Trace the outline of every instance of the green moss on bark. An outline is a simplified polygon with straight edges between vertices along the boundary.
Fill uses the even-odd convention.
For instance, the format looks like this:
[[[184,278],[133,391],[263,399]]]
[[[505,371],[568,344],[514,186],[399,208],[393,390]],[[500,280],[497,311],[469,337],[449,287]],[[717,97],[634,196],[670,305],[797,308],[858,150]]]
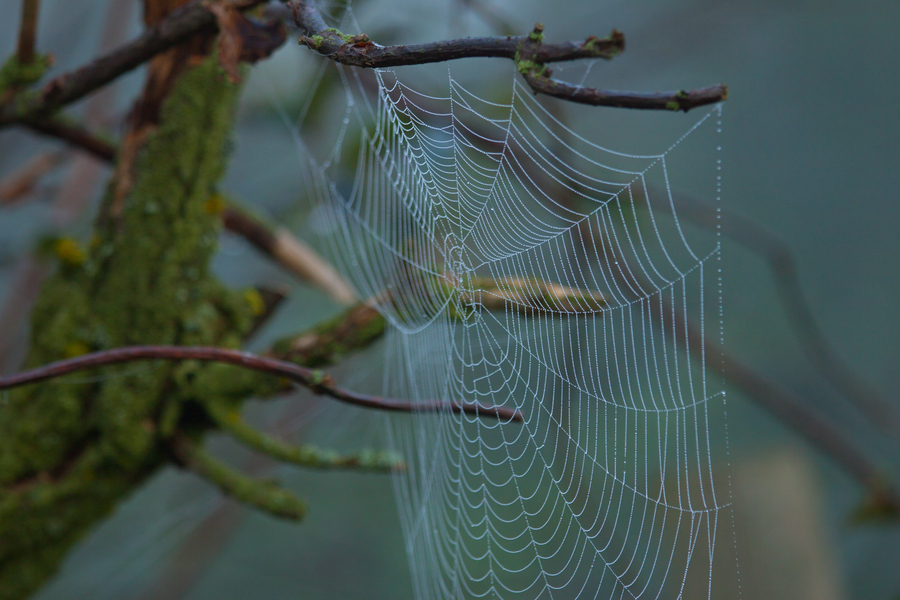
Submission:
[[[45,285],[33,313],[32,345],[27,364],[33,366],[64,358],[79,348],[92,350],[132,344],[204,344],[236,347],[253,320],[253,308],[241,293],[227,290],[209,274],[208,265],[216,245],[219,219],[203,208],[225,170],[227,145],[238,89],[224,79],[214,59],[185,71],[163,107],[160,127],[149,138],[136,165],[136,178],[118,225],[99,231],[83,264],[64,267]],[[165,364],[122,377],[120,369],[98,370],[91,384],[84,373],[10,392],[0,409],[0,598],[25,598],[54,572],[70,546],[166,459],[159,427],[162,414],[177,422],[188,393],[204,394],[196,385],[183,391],[174,382],[190,378],[199,365]]]

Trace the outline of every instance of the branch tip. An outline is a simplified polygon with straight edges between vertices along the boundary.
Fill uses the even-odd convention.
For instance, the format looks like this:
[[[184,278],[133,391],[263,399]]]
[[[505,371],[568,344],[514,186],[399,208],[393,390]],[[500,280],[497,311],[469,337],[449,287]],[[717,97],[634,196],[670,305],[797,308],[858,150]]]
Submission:
[[[629,92],[615,92],[577,86],[552,79],[546,63],[592,58],[611,59],[625,50],[625,36],[615,28],[607,38],[590,36],[583,42],[567,42],[551,44],[544,43],[544,26],[537,22],[529,35],[486,38],[469,38],[422,44],[383,46],[371,42],[367,35],[348,36],[332,28],[327,28],[320,14],[308,1],[294,0],[291,5],[296,24],[304,34],[299,41],[333,61],[350,66],[369,68],[384,68],[441,62],[470,57],[498,57],[512,59],[535,94],[541,93],[574,102],[600,106],[660,110],[689,110],[698,106],[722,101],[728,96],[723,86],[717,86],[717,92],[711,93],[712,88],[684,93],[684,98],[676,98],[677,92],[652,94]]]

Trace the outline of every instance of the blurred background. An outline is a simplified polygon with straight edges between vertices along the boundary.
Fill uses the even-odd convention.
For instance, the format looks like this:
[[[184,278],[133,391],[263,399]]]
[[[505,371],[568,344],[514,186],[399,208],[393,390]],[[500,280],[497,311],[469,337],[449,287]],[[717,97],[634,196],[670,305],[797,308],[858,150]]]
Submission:
[[[525,33],[542,21],[548,40],[581,39],[617,28],[626,34],[627,51],[613,61],[554,68],[557,77],[597,87],[646,91],[698,88],[721,82],[730,87],[723,115],[724,206],[737,232],[765,230],[769,251],[782,242],[796,261],[801,289],[828,344],[853,371],[896,406],[900,392],[900,236],[897,232],[900,177],[900,113],[893,102],[900,92],[900,3],[885,1],[779,0],[536,1],[532,0],[366,0],[352,5],[361,29],[380,43],[416,42],[471,35]],[[286,524],[222,500],[216,491],[187,474],[167,470],[143,487],[71,555],[59,577],[38,598],[386,598],[412,598],[407,560],[390,477],[370,474],[312,473],[268,464],[224,439],[212,439],[215,452],[252,472],[277,477],[307,501],[310,515],[301,525]],[[896,521],[861,522],[853,517],[866,499],[861,488],[819,451],[739,391],[729,387],[729,461],[735,499],[735,521],[743,598],[900,599],[900,524]],[[14,370],[24,351],[28,297],[47,269],[33,257],[41,239],[63,232],[84,236],[110,170],[105,165],[20,129],[0,131],[0,180],[40,155],[59,161],[25,200],[0,207],[0,369]],[[846,396],[827,383],[797,339],[795,321],[786,314],[766,256],[725,239],[726,350],[839,426],[890,476],[900,477],[900,444],[869,426]],[[253,69],[245,89],[225,190],[257,212],[290,225],[300,237],[313,237],[299,189],[296,145],[278,111],[295,118],[303,112],[319,60],[290,40],[274,57]],[[137,34],[141,7],[134,1],[43,0],[37,47],[56,56],[53,74],[64,72]],[[385,446],[383,417],[298,395],[247,408],[251,421],[295,438],[337,448]],[[290,285],[291,299],[254,343],[261,348],[278,336],[310,326],[340,309],[323,294],[279,271],[240,240],[224,233],[215,269],[231,285]],[[636,152],[656,152],[695,122],[699,114],[649,114],[546,103],[584,137]],[[141,82],[140,70],[75,107],[85,121],[116,135]],[[378,386],[381,362],[377,346],[334,370],[346,388]],[[453,77],[488,97],[510,81],[483,74],[474,59],[453,65]],[[13,52],[19,8],[11,1],[0,24],[0,53]],[[307,135],[328,145],[327,112]]]

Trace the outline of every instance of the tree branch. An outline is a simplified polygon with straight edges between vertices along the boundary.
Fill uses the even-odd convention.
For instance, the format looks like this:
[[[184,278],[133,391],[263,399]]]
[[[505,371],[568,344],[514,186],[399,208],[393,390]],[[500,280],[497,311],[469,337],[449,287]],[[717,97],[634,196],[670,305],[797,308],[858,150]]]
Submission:
[[[764,259],[774,280],[780,302],[805,353],[820,376],[848,399],[851,403],[873,426],[900,440],[900,408],[857,373],[830,344],[815,318],[811,307],[804,294],[794,256],[787,244],[763,226],[752,220],[722,209],[720,221],[716,208],[684,194],[674,194],[673,199],[679,215],[711,231],[720,225],[722,233]],[[668,203],[660,203],[659,210],[671,212]]]
[[[206,410],[222,431],[227,433],[250,448],[275,459],[303,467],[326,470],[337,469],[348,469],[372,472],[382,472],[401,471],[405,469],[404,463],[398,458],[386,452],[363,451],[357,454],[341,455],[332,451],[326,451],[310,446],[295,446],[284,442],[266,433],[252,427],[244,421],[236,407],[229,409],[214,400],[204,403]]]
[[[176,460],[182,466],[209,481],[227,495],[272,515],[293,520],[301,520],[305,514],[306,510],[304,503],[292,493],[268,481],[255,480],[235,470],[212,456],[181,433],[177,433],[171,441],[170,448]]]
[[[17,171],[0,181],[0,207],[13,204],[34,190],[38,180],[60,164],[65,158],[65,153],[57,151],[40,154],[33,158]]]
[[[317,370],[305,368],[292,363],[236,350],[215,347],[189,346],[146,345],[125,347],[96,352],[70,359],[62,360],[26,371],[0,378],[0,390],[13,388],[54,378],[85,369],[140,360],[157,359],[173,361],[190,360],[221,362],[286,378],[315,392],[357,406],[397,412],[442,412],[465,413],[514,421],[523,421],[523,415],[518,411],[504,407],[467,402],[445,402],[437,400],[420,402],[409,402],[361,394],[338,387],[329,376]]]
[[[195,1],[175,11],[154,27],[149,28],[135,40],[76,70],[59,76],[52,80],[36,95],[17,97],[0,107],[0,126],[16,123],[24,123],[51,113],[66,105],[78,100],[145,62],[156,55],[200,32],[215,31],[217,19],[202,2]],[[237,9],[246,10],[263,2],[265,0],[234,0],[232,5]]]
[[[719,85],[699,90],[655,93],[613,92],[571,85],[551,78],[547,63],[585,59],[611,59],[625,50],[624,34],[614,29],[606,39],[590,36],[583,42],[543,43],[543,25],[537,24],[532,33],[526,36],[472,38],[408,45],[382,46],[373,42],[364,34],[350,36],[328,27],[316,9],[306,0],[293,0],[291,4],[296,24],[304,33],[299,42],[340,64],[368,68],[384,68],[440,62],[472,57],[498,57],[513,60],[535,93],[542,93],[573,102],[625,108],[686,111],[699,106],[715,103],[727,99],[727,87]]]
[[[27,65],[34,61],[35,55],[34,48],[35,48],[37,25],[40,4],[39,0],[23,0],[22,5],[22,11],[20,28],[17,46],[17,58],[20,64]]]
[[[356,299],[354,292],[335,269],[321,258],[316,252],[284,227],[270,228],[245,212],[233,206],[228,206],[222,213],[223,223],[226,229],[239,235],[260,251],[271,258],[287,270],[302,279],[310,282],[327,292],[332,298],[345,305],[354,303]]]
[[[727,86],[718,85],[698,90],[686,91],[646,93],[611,91],[575,86],[549,77],[546,70],[544,75],[535,75],[530,72],[524,74],[526,81],[536,93],[541,93],[565,100],[589,105],[639,109],[680,111],[686,112],[694,108],[719,102],[728,99]]]
[[[41,134],[63,140],[74,148],[83,150],[101,160],[108,162],[114,162],[118,149],[115,144],[99,137],[81,125],[59,118],[33,118],[22,123],[30,129]]]

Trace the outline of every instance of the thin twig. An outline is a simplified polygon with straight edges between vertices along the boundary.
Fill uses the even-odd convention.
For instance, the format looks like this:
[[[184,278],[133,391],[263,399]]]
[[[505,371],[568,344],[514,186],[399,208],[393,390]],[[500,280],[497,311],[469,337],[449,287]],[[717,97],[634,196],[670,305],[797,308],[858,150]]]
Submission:
[[[147,345],[125,347],[96,352],[52,363],[26,371],[0,378],[0,390],[13,388],[54,378],[85,369],[140,360],[157,359],[173,361],[190,360],[221,362],[286,378],[310,389],[315,393],[329,396],[335,399],[358,406],[388,411],[417,413],[426,412],[442,412],[465,413],[514,421],[523,421],[523,416],[519,411],[500,406],[484,405],[472,402],[445,402],[438,400],[411,402],[360,394],[336,386],[330,377],[317,370],[301,367],[295,364],[236,350],[213,347],[189,346]]]
[[[592,58],[611,59],[623,51],[625,46],[624,34],[614,29],[606,39],[590,36],[584,42],[543,43],[543,25],[538,24],[530,35],[522,36],[469,38],[419,44],[384,46],[374,43],[364,34],[348,36],[332,28],[328,28],[318,11],[307,1],[295,0],[291,3],[296,24],[305,33],[299,41],[339,64],[369,68],[382,68],[433,63],[472,57],[499,57],[513,60],[535,93],[542,93],[573,102],[625,108],[687,111],[693,108],[727,99],[727,87],[720,85],[699,90],[656,93],[614,92],[576,86],[552,79],[546,65],[555,62]]]
[[[332,298],[345,305],[353,304],[357,299],[353,291],[336,270],[326,262],[311,248],[284,227],[270,228],[260,221],[234,206],[230,206],[223,211],[222,217],[225,228],[237,234],[292,273],[326,291]]]
[[[305,514],[306,510],[304,503],[292,493],[279,487],[271,482],[252,479],[215,458],[183,434],[177,433],[171,441],[170,448],[176,460],[184,467],[202,477],[217,487],[225,494],[275,516],[295,520],[301,520]]]
[[[565,100],[589,105],[637,109],[687,111],[702,106],[717,103],[727,99],[727,88],[722,84],[698,90],[686,91],[647,93],[607,91],[573,85],[545,76],[536,76],[526,72],[525,79],[534,91]]]
[[[22,65],[27,65],[33,62],[35,55],[35,48],[37,28],[37,24],[40,4],[40,0],[23,0],[22,5],[22,12],[19,33],[17,48],[17,56],[18,62]]]
[[[38,180],[60,164],[65,159],[65,153],[57,151],[40,154],[28,162],[17,171],[0,181],[0,206],[13,204],[34,190]]]
[[[203,2],[195,1],[173,12],[157,25],[148,29],[136,39],[76,70],[59,76],[49,82],[38,95],[14,99],[0,107],[0,126],[26,122],[53,112],[68,104],[76,101],[143,63],[158,54],[198,33],[215,31],[216,19]],[[235,0],[232,4],[241,11],[260,4],[265,0]]]
[[[887,480],[887,473],[870,460],[862,450],[837,427],[808,407],[796,396],[772,383],[723,349],[716,356],[703,354],[705,349],[720,348],[717,342],[704,336],[691,322],[680,316],[674,307],[661,307],[661,311],[651,310],[652,317],[668,329],[687,332],[685,338],[678,336],[678,340],[697,360],[706,361],[714,368],[721,367],[727,380],[754,400],[756,404],[769,412],[780,421],[827,455],[847,473],[877,497],[874,499],[886,513],[900,514],[900,490]],[[652,286],[636,271],[631,269],[631,274],[642,288],[649,290]],[[620,283],[624,283],[624,273],[616,269],[612,274]],[[599,252],[606,252],[601,246]]]
[[[30,129],[38,133],[65,141],[72,147],[86,151],[98,159],[109,162],[114,161],[118,150],[117,145],[99,137],[83,126],[75,123],[68,122],[58,118],[36,118],[23,123]]]
[[[874,426],[900,440],[900,408],[861,377],[830,345],[815,318],[803,291],[795,260],[788,245],[766,228],[752,220],[723,209],[718,220],[716,208],[684,194],[674,194],[673,198],[678,215],[712,231],[720,223],[722,233],[764,259],[773,277],[781,304],[806,355],[820,376],[848,399],[850,403]],[[667,203],[660,203],[661,210],[666,211],[670,208]]]

